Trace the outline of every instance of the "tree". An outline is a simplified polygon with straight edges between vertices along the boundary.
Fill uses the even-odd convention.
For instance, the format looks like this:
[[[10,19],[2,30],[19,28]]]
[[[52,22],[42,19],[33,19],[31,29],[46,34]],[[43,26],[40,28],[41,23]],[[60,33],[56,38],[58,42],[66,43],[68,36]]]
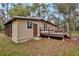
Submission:
[[[30,9],[27,8],[27,7],[20,3],[16,4],[10,9],[8,14],[11,16],[30,16]]]
[[[34,3],[33,5],[32,3],[31,10],[32,16],[35,16],[45,18],[47,13],[47,10],[48,6],[46,4],[42,3],[38,4],[40,3]]]
[[[8,18],[8,16],[9,4],[11,3],[2,3],[1,6],[2,4],[2,9],[5,10],[3,11],[7,13],[5,14],[7,17],[7,18],[5,16],[5,19],[9,19]]]
[[[64,17],[66,20],[68,26],[67,26],[70,37],[71,37],[71,18],[72,12],[76,9],[76,5],[75,7],[76,4],[73,4],[66,3],[62,4],[55,4],[59,12],[59,13],[63,13]]]

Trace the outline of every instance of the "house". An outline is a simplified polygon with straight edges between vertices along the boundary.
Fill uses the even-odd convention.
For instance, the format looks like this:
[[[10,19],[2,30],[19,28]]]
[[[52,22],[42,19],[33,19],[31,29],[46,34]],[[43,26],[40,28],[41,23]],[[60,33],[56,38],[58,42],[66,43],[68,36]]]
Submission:
[[[43,28],[43,30],[47,30],[49,28],[55,29],[58,27],[56,25],[48,21],[46,21],[40,18],[32,17],[26,17],[16,16],[12,18],[12,19],[8,21],[4,24],[5,28],[5,34],[10,37],[11,37],[13,42],[17,43],[27,41],[36,37],[40,37],[40,29]]]

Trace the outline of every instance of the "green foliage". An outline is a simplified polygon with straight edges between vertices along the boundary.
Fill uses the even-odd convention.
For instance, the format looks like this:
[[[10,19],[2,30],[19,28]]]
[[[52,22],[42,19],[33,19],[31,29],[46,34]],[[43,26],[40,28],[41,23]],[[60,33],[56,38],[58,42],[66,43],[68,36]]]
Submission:
[[[79,31],[79,26],[77,26],[76,29],[76,31]]]
[[[35,16],[40,17],[44,17],[46,15],[42,15],[47,12],[47,10],[48,6],[46,4],[42,3],[38,4],[40,3],[35,3],[33,4],[32,4],[31,8],[31,12],[35,14]]]
[[[78,28],[77,26],[76,31],[79,31],[79,27]]]
[[[59,12],[62,13],[66,14],[67,12],[67,7],[66,9],[67,5],[68,4],[56,4],[56,6]]]
[[[76,4],[71,3],[73,4],[70,3],[61,3],[63,4],[60,3],[58,4],[56,4],[56,6],[59,12],[65,14],[69,14],[70,12],[75,10],[76,6]]]
[[[47,7],[47,5],[42,3],[43,4],[35,3],[30,6],[28,4],[24,4],[18,3],[19,4],[15,4],[9,11],[8,14],[11,16],[30,16],[31,12],[33,12],[35,14],[37,12],[36,16],[41,16],[42,17],[41,13],[43,13],[39,11],[42,10],[43,7],[46,11]],[[39,8],[42,7],[41,9]]]
[[[2,29],[4,29],[2,25],[0,25],[0,32],[4,30]]]
[[[34,3],[33,5],[32,3],[31,10],[33,12],[34,12],[40,7],[39,3]]]
[[[30,10],[27,8],[25,8],[27,7],[21,4],[16,4],[15,6],[10,9],[8,14],[11,16],[29,16],[30,14]]]
[[[56,4],[57,10],[58,8],[59,13],[62,13],[64,15],[64,19],[67,21],[65,22],[69,24],[65,24],[67,28],[67,31],[69,34],[71,38],[71,33],[72,29],[75,30],[74,27],[76,26],[71,26],[76,23],[74,23],[75,21],[71,19],[72,17],[73,14],[74,16],[74,11],[76,10],[76,4],[71,3],[73,4],[67,3],[60,4],[62,3],[58,4]],[[74,17],[74,18],[75,18],[76,17]],[[72,21],[73,21],[73,22],[72,23]]]

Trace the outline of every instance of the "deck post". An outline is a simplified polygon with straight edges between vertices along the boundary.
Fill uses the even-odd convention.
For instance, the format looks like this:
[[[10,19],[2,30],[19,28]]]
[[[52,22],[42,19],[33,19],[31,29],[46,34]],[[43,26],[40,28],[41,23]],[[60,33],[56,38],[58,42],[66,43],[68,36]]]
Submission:
[[[41,29],[40,27],[39,34],[40,32],[39,39],[41,36],[41,31],[40,33]]]
[[[63,36],[63,41],[65,41],[64,38]]]
[[[48,36],[48,39],[50,39],[50,36]]]
[[[65,41],[64,37],[65,31],[63,29],[63,41]]]
[[[50,39],[50,26],[48,30],[49,36],[48,34],[48,39]]]
[[[41,27],[39,31],[40,35],[41,37]]]

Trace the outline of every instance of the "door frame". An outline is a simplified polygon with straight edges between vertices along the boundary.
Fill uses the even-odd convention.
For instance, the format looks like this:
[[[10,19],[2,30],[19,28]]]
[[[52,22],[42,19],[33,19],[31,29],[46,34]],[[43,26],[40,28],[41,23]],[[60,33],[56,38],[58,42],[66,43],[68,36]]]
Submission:
[[[38,28],[37,24],[34,23],[33,26],[33,37],[36,37],[38,34],[37,26]]]

